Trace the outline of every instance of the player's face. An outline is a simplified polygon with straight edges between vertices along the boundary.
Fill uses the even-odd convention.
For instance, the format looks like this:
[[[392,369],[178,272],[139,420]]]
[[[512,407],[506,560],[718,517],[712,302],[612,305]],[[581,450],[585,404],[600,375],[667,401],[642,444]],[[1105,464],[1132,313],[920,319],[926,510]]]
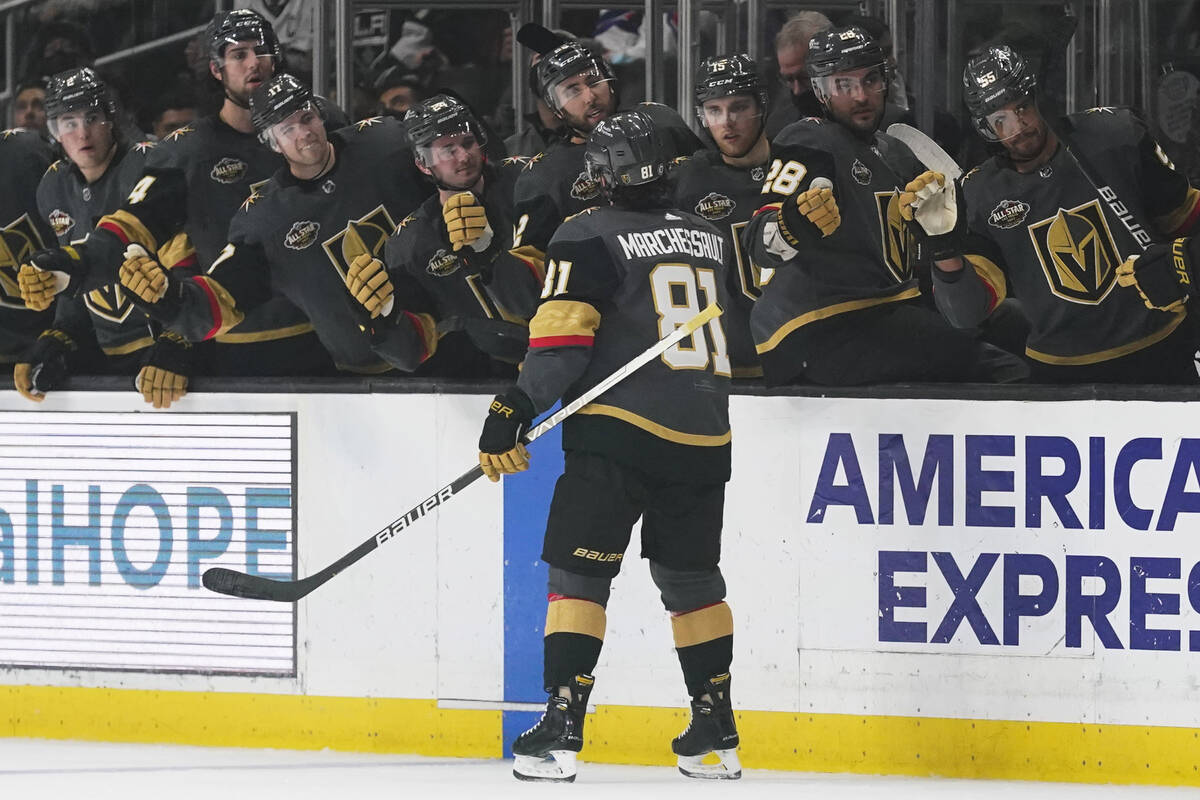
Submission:
[[[872,66],[839,73],[813,80],[821,82],[818,89],[832,118],[841,124],[859,133],[873,133],[877,128],[884,111],[886,95],[886,81],[881,67]]]
[[[275,68],[275,60],[273,56],[259,52],[263,48],[258,42],[246,41],[228,45],[223,54],[222,63],[219,67],[213,62],[210,67],[214,76],[222,81],[227,93],[238,101],[248,105],[250,93],[258,86],[271,78]]]
[[[601,121],[615,112],[616,100],[611,87],[611,81],[593,69],[570,77],[557,84],[554,89],[558,114],[573,130],[588,133]]]
[[[474,133],[466,132],[438,137],[430,146],[419,148],[421,156],[429,172],[441,185],[454,189],[466,190],[472,188],[478,181],[481,175],[484,163],[484,153]]]
[[[323,122],[315,109],[305,108],[295,112],[287,118],[273,126],[270,131],[278,150],[293,167],[307,168],[322,167],[329,155],[327,138]]]
[[[1046,146],[1048,129],[1032,98],[1026,97],[1008,104],[987,116],[987,124],[1015,161],[1023,161],[1032,159],[1039,155]]]
[[[14,105],[14,127],[20,127],[45,133],[47,129],[47,121],[44,106],[45,90],[38,87],[31,87],[24,90],[17,95]]]
[[[67,157],[82,171],[102,165],[111,153],[113,142],[112,123],[103,112],[95,110],[80,110],[63,114],[51,121],[51,127],[56,138],[61,144]]]
[[[706,101],[702,107],[702,120],[722,153],[734,157],[742,157],[756,144],[762,129],[761,120],[763,112],[757,99],[748,95],[735,95]]]
[[[786,47],[776,52],[780,80],[789,90],[793,96],[801,96],[811,91],[810,79],[805,69],[805,65],[809,47],[805,43],[791,47]]]

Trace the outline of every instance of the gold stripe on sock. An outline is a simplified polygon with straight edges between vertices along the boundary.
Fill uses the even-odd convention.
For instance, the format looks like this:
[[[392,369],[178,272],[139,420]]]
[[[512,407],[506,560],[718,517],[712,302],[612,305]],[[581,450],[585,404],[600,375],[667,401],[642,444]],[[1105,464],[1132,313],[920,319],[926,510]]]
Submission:
[[[733,621],[731,611],[727,603],[723,602],[694,611],[672,617],[671,620],[676,648],[683,648],[697,645],[733,634]]]
[[[604,607],[594,602],[573,598],[556,599],[549,603],[545,627],[545,636],[555,633],[573,633],[587,635],[603,641],[606,627],[606,616]]]

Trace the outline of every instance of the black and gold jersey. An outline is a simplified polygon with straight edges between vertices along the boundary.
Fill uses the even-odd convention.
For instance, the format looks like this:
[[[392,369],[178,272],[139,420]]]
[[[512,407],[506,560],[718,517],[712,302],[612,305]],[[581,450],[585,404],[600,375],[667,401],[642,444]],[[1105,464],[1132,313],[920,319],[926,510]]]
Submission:
[[[1043,363],[1066,366],[1098,363],[1136,352],[1165,338],[1181,323],[1185,312],[1171,313],[1146,309],[1137,294],[1117,287],[1115,270],[1129,256],[1139,254],[1145,245],[1189,230],[1200,212],[1197,192],[1175,168],[1140,120],[1126,109],[1098,108],[1067,116],[1056,127],[1062,134],[1058,151],[1043,167],[1027,174],[1016,171],[1006,157],[995,156],[965,176],[962,183],[971,234],[966,247],[966,259],[988,290],[986,297],[974,296],[980,304],[992,307],[1009,294],[1019,299],[1032,325],[1026,355]],[[938,292],[939,304],[965,295]],[[991,309],[956,310],[977,318]]]
[[[757,265],[776,269],[751,312],[751,331],[768,381],[774,373],[786,379],[796,373],[795,362],[803,355],[793,352],[787,338],[804,327],[844,313],[919,297],[920,291],[912,269],[910,236],[898,211],[898,192],[924,168],[904,143],[879,132],[866,141],[836,122],[807,118],[787,126],[772,143],[772,163],[760,191],[762,206],[743,231],[743,246]],[[816,230],[797,247],[790,246],[779,233],[777,210],[797,193],[808,189],[817,177],[830,179],[841,218],[840,227],[823,239]]]
[[[351,261],[365,252],[382,258],[386,241],[401,220],[429,194],[432,189],[416,170],[411,150],[397,120],[377,118],[334,131],[329,137],[336,153],[333,168],[316,179],[300,180],[284,167],[245,199],[229,226],[229,240],[210,269],[195,285],[203,288],[208,300],[191,304],[175,328],[191,340],[239,334],[243,318],[277,295],[294,305],[308,321],[340,370],[358,373],[380,373],[392,368],[373,352],[368,333],[362,329],[343,279]]]
[[[689,158],[678,159],[672,173],[673,205],[708,220],[725,236],[732,254],[731,268],[728,273],[729,304],[722,317],[727,336],[734,377],[755,377],[762,375],[749,326],[751,308],[774,273],[773,269],[759,267],[741,247],[741,232],[762,205],[762,190],[769,164],[753,166],[734,166],[727,163],[718,151],[704,149]]]
[[[26,308],[20,296],[17,274],[20,264],[35,251],[54,244],[53,232],[39,213],[36,198],[38,186],[43,174],[54,160],[50,147],[34,132],[21,129],[11,129],[0,132],[0,181],[6,189],[0,195],[0,292],[0,363],[14,363],[44,330],[52,326],[54,310],[35,312]]]
[[[384,259],[397,290],[414,282],[422,288],[421,295],[431,298],[441,327],[459,328],[464,320],[489,320],[492,335],[471,337],[481,350],[502,361],[517,363],[524,356],[528,322],[536,309],[544,277],[533,266],[509,253],[512,239],[512,189],[524,162],[507,159],[497,167],[485,166],[484,183],[481,197],[493,238],[481,253],[467,246],[455,252],[450,242],[438,194],[428,197],[416,211],[401,221],[385,246]],[[397,296],[397,306],[405,306],[405,297]]]
[[[585,145],[561,138],[543,152],[528,159],[525,169],[518,177],[514,191],[514,212],[515,224],[512,247],[515,256],[524,260],[538,271],[542,271],[547,244],[563,220],[601,202],[600,187],[587,176],[584,164]],[[690,155],[702,147],[702,143],[673,109],[658,103],[641,103],[636,108],[652,118],[670,158]]]
[[[64,158],[51,165],[40,182],[37,193],[39,211],[52,228],[61,246],[86,240],[99,219],[105,214],[118,209],[144,173],[148,155],[156,145],[151,142],[121,143],[103,175],[90,184],[72,162]],[[118,284],[109,284],[76,297],[61,296],[56,303],[54,327],[79,340],[91,328],[103,353],[114,363],[138,364],[140,356],[132,357],[151,346],[153,339],[145,314],[138,309]],[[191,269],[195,267],[195,257],[184,236],[171,241],[168,250],[159,254],[167,266]]]
[[[530,349],[518,382],[540,412],[560,397],[569,403],[712,302],[728,306],[726,270],[731,259],[727,239],[709,222],[676,210],[636,211],[597,206],[565,221],[550,242],[542,301],[530,325]],[[649,474],[687,482],[714,482],[728,479],[730,451],[728,396],[731,367],[723,321],[719,317],[619,383],[564,423],[563,448],[600,453]]]

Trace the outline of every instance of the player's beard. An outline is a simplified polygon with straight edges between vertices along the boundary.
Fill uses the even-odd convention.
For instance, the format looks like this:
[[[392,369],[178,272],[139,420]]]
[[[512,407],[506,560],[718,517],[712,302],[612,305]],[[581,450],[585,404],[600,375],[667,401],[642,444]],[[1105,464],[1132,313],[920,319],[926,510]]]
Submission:
[[[1047,128],[1043,125],[1025,129],[1004,144],[1011,161],[1018,164],[1031,162],[1037,160],[1044,152],[1047,142]]]
[[[589,104],[580,115],[563,112],[563,119],[569,128],[586,137],[600,121],[612,115],[615,111],[615,97],[611,97],[605,104],[597,101]],[[597,112],[602,112],[598,117]]]
[[[868,137],[872,135],[877,131],[885,109],[882,103],[874,112],[869,122],[859,121],[856,117],[861,113],[872,110],[869,102],[856,104],[844,112],[832,115],[836,121],[859,136]]]

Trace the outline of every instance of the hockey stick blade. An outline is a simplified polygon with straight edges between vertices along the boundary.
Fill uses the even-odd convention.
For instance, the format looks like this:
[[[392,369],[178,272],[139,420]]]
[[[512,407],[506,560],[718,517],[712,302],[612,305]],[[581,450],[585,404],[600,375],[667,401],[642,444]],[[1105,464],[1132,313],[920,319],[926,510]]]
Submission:
[[[221,567],[209,568],[202,576],[202,584],[213,592],[242,598],[294,603],[309,594],[345,569],[402,532],[439,506],[447,502],[483,475],[482,467],[475,465],[453,481],[411,508],[400,517],[329,566],[303,579],[283,580],[248,574]],[[723,312],[713,303],[707,307],[576,399],[529,430],[524,438],[524,442],[530,443],[546,433],[629,375],[677,343],[691,335]]]
[[[899,140],[907,146],[926,168],[943,174],[950,180],[957,180],[962,174],[962,169],[936,142],[920,130],[903,123],[894,123],[887,128],[886,134]]]

